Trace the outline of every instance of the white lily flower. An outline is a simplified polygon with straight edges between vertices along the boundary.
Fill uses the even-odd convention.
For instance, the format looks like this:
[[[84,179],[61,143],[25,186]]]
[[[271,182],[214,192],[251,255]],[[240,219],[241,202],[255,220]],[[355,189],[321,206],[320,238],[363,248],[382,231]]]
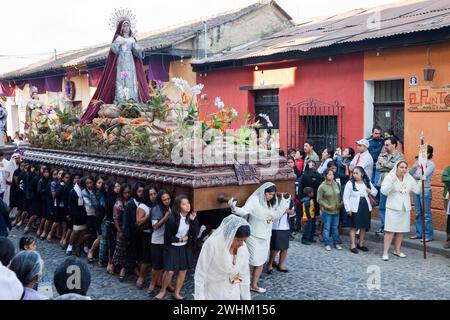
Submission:
[[[223,101],[222,101],[220,97],[216,97],[215,100],[215,105],[221,112],[224,109],[225,105]]]
[[[190,87],[187,81],[181,78],[173,78],[172,81],[176,87],[177,87],[183,92],[185,92],[189,91]]]
[[[232,115],[233,117],[237,117],[238,115],[238,111],[237,110],[233,108],[232,111]]]
[[[204,86],[203,84],[197,84],[196,86],[192,87],[191,91],[192,91],[193,94],[198,95],[203,91],[201,90],[205,87]]]

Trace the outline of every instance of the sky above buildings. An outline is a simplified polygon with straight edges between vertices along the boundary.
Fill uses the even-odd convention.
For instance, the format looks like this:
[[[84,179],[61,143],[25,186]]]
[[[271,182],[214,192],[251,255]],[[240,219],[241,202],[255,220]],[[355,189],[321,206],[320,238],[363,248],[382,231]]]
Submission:
[[[131,9],[136,16],[138,32],[144,32],[219,13],[255,3],[256,0],[153,0],[79,0],[75,1],[43,0],[36,1],[28,0],[10,1],[3,3],[2,23],[4,30],[2,34],[2,44],[0,48],[0,73],[11,71],[51,56],[56,52],[62,52],[111,41],[113,34],[109,24],[110,18],[115,10],[122,7]],[[396,1],[394,0],[277,0],[277,3],[291,15],[295,21],[301,21],[312,17],[329,15],[353,9],[365,7],[372,7]]]

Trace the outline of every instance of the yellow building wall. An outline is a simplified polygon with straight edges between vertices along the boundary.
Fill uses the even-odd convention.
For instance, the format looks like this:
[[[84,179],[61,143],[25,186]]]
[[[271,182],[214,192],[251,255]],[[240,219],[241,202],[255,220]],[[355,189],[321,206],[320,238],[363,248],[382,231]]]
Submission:
[[[163,93],[167,95],[171,99],[176,101],[180,99],[180,93],[178,88],[174,86],[172,82],[172,78],[181,78],[187,81],[192,86],[196,85],[196,73],[192,71],[191,62],[192,59],[185,59],[182,60],[171,62],[170,66],[169,77],[169,81],[164,83]]]

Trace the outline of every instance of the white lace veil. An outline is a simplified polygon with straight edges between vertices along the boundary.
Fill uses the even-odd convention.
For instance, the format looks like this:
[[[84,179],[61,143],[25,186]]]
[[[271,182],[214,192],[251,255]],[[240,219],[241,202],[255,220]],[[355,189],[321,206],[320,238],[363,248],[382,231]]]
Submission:
[[[225,276],[229,276],[236,272],[233,268],[230,257],[231,257],[229,250],[232,244],[238,229],[242,226],[249,226],[248,222],[244,219],[233,214],[231,214],[224,219],[221,224],[204,243],[198,261],[197,265],[202,264],[202,270],[208,269],[206,273],[201,275],[202,278],[206,278],[217,281],[219,279]],[[238,249],[238,260],[248,266],[249,253],[246,247],[242,247]],[[201,271],[197,269],[195,273],[197,276],[197,270]]]
[[[253,196],[257,197],[259,204],[264,207],[267,207],[267,201],[265,197],[265,190],[273,186],[275,186],[275,184],[271,182],[266,182],[256,190],[254,192],[251,196],[252,197]],[[274,209],[278,208],[279,205],[279,201],[277,196],[275,193],[274,199],[275,197],[275,202],[273,206]]]
[[[239,227],[244,226],[249,226],[249,223],[244,219],[233,214],[231,214],[224,219],[218,229],[216,229],[208,239],[207,241],[214,242],[216,247],[223,247],[223,250],[229,250],[230,247],[235,237],[237,231]]]

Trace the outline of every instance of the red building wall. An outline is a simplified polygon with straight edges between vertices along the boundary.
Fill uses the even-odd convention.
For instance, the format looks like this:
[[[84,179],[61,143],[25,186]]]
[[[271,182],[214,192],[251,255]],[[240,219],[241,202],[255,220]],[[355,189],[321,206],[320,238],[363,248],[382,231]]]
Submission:
[[[355,148],[355,141],[363,138],[364,128],[364,70],[363,53],[349,55],[333,57],[331,62],[326,58],[321,58],[259,66],[257,71],[252,67],[234,69],[210,71],[206,76],[197,76],[197,82],[205,84],[204,92],[208,94],[209,106],[201,112],[215,112],[214,99],[219,95],[226,104],[230,104],[237,109],[242,116],[247,112],[254,113],[253,94],[249,91],[239,89],[244,86],[259,86],[264,78],[264,85],[281,85],[279,92],[280,126],[280,142],[282,150],[287,148],[286,138],[287,132],[287,102],[294,104],[312,98],[328,103],[333,103],[337,101],[344,106],[343,117],[343,147],[350,146]]]

